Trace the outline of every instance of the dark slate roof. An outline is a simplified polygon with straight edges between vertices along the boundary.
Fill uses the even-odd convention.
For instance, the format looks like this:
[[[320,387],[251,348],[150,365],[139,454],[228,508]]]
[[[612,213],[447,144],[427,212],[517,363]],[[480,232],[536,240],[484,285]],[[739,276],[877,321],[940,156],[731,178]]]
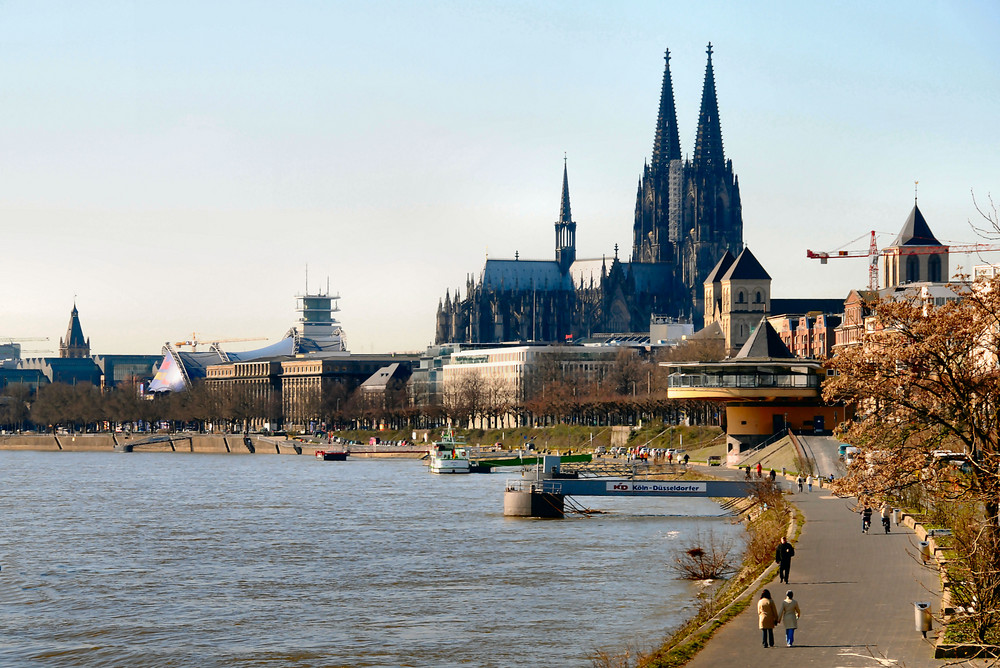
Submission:
[[[891,245],[892,247],[905,246],[943,246],[934,236],[923,216],[916,204],[915,204],[898,236]]]
[[[482,272],[480,283],[484,288],[494,290],[536,290],[543,291],[572,290],[573,286],[569,274],[563,274],[558,263],[554,260],[510,260],[488,259]]]
[[[83,335],[78,313],[78,309],[74,303],[64,342],[65,346],[70,347],[83,347],[87,346],[87,342]]]
[[[759,262],[748,248],[744,248],[722,278],[722,280],[756,280],[761,279],[770,280],[770,277]]]
[[[844,310],[844,299],[835,299],[804,298],[800,299],[771,299],[770,313],[776,315],[803,314],[817,311],[827,314],[842,314]]]
[[[708,275],[704,283],[706,284],[721,281],[724,275],[732,265],[735,259],[731,252],[727,249],[722,257]]]
[[[766,318],[762,318],[760,322],[747,341],[736,355],[734,359],[781,359],[794,358],[794,356],[788,349]]]

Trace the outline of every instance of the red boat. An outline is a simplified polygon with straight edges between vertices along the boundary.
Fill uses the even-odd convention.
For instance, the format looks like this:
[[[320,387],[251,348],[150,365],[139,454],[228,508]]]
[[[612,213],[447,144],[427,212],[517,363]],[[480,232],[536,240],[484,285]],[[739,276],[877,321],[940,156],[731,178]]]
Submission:
[[[325,451],[319,450],[315,452],[316,458],[325,461],[345,461],[349,455],[349,451]]]

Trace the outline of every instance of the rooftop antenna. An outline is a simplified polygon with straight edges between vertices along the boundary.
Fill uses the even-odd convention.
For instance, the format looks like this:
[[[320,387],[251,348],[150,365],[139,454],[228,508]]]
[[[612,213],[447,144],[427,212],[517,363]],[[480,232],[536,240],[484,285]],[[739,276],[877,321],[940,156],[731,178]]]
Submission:
[[[309,294],[308,285],[308,265],[306,262],[305,269],[305,294],[307,295]]]
[[[328,275],[327,282],[327,295],[329,295],[331,294],[330,289],[330,279]]]

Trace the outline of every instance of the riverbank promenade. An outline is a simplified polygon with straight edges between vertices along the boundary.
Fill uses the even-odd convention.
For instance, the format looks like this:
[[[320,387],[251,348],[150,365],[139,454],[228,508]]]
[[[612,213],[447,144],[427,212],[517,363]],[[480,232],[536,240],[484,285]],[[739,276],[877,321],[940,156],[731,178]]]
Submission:
[[[911,530],[894,524],[889,535],[884,534],[879,518],[875,516],[869,535],[861,534],[861,516],[851,511],[853,500],[836,498],[826,490],[814,486],[812,492],[797,493],[788,498],[807,518],[791,563],[789,585],[778,582],[777,575],[766,585],[777,605],[791,588],[802,612],[793,648],[786,647],[784,626],[775,627],[775,647],[763,648],[756,613],[757,592],[750,607],[719,630],[702,651],[687,665],[691,668],[715,668],[729,666],[778,668],[783,666],[870,667],[899,666],[914,668],[945,665],[946,661],[933,659],[937,625],[926,641],[915,628],[914,601],[930,602],[933,613],[940,613],[940,586],[936,574],[919,563],[916,534]]]

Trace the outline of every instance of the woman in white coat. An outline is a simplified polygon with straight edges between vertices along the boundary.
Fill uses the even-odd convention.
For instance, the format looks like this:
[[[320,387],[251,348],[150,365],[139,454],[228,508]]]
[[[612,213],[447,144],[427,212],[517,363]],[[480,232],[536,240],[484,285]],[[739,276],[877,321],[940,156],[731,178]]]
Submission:
[[[799,606],[793,597],[793,592],[790,590],[786,592],[786,596],[778,608],[778,622],[784,625],[786,632],[786,647],[792,647],[794,640],[794,634],[797,627],[797,621],[801,614]]]

